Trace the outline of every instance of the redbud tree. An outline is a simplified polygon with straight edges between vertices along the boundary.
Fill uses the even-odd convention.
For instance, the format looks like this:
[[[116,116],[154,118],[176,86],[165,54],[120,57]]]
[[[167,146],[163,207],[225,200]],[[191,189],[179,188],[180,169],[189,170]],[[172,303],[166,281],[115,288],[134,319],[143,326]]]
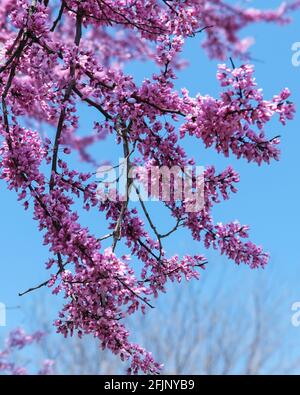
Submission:
[[[45,333],[38,331],[31,334],[27,334],[23,329],[19,328],[10,332],[5,342],[4,348],[0,350],[0,373],[3,374],[22,375],[26,375],[29,373],[28,368],[16,363],[14,360],[14,353],[19,352],[25,348],[35,344],[40,343],[45,335]],[[37,372],[38,375],[49,375],[53,373],[53,369],[54,361],[47,359],[42,362],[41,366]]]
[[[25,291],[22,295],[45,285],[63,296],[64,303],[55,323],[58,332],[66,336],[91,334],[98,339],[101,347],[109,349],[129,364],[128,373],[158,374],[161,366],[148,351],[130,341],[125,321],[127,316],[152,307],[153,299],[166,290],[168,281],[197,278],[208,262],[203,255],[170,256],[164,247],[165,239],[180,229],[186,228],[193,239],[203,243],[206,248],[214,248],[237,264],[245,264],[252,268],[265,267],[269,255],[248,239],[248,227],[235,222],[226,224],[214,223],[211,213],[213,206],[237,191],[238,175],[231,166],[218,174],[213,165],[204,169],[204,204],[197,210],[188,210],[188,199],[176,200],[172,194],[168,200],[158,201],[174,224],[165,234],[154,221],[129,172],[134,165],[150,168],[193,166],[199,158],[190,158],[184,150],[185,135],[192,136],[197,144],[216,150],[220,155],[231,156],[259,164],[279,159],[279,137],[269,135],[268,124],[275,117],[282,125],[293,118],[294,110],[287,87],[270,99],[264,97],[254,78],[254,68],[246,59],[251,40],[238,38],[240,29],[254,22],[272,22],[282,24],[289,22],[288,13],[299,7],[299,0],[284,4],[275,10],[244,9],[221,0],[0,0],[0,41],[1,45],[0,74],[1,113],[0,126],[0,178],[6,182],[8,189],[16,192],[21,203],[32,215],[50,253],[46,268],[50,271],[49,280]],[[208,95],[191,97],[187,89],[177,90],[174,84],[182,63],[181,54],[185,40],[199,40],[209,56],[228,63],[219,65],[217,76],[221,92],[216,99]],[[99,198],[99,183],[95,176],[95,164],[105,159],[106,151],[101,149],[101,141],[107,137],[114,138],[116,150],[121,149],[126,165],[125,198]],[[128,63],[139,60],[154,63],[158,71],[137,84],[133,76],[124,72]],[[97,222],[101,211],[107,230],[104,235],[94,233],[82,224],[81,209],[93,211]],[[88,116],[94,124],[82,138],[79,132],[79,121],[84,122]],[[131,203],[129,191],[136,188],[138,199]],[[79,170],[82,161],[91,167],[90,173]],[[246,61],[239,68],[229,56]],[[89,151],[97,143],[97,158],[93,158]],[[129,251],[126,255],[119,253],[120,245]],[[85,105],[84,120],[80,110]],[[78,163],[72,159],[77,152]],[[109,242],[108,249],[102,246]]]

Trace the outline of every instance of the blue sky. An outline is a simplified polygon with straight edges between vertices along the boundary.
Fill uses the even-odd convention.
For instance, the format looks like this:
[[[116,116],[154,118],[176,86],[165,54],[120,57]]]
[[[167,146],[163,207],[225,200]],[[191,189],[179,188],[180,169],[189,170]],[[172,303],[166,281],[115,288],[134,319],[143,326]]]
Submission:
[[[272,122],[268,128],[270,137],[280,134],[282,138],[281,148],[282,152],[281,161],[260,167],[232,157],[226,159],[210,150],[205,150],[199,140],[187,139],[186,148],[195,158],[199,165],[214,164],[220,171],[230,163],[240,173],[241,181],[238,187],[239,191],[232,199],[219,205],[214,212],[216,221],[226,222],[237,219],[241,222],[251,226],[251,239],[260,244],[271,253],[271,262],[265,270],[252,271],[246,267],[239,267],[211,251],[205,251],[203,245],[191,240],[186,232],[172,236],[167,245],[169,253],[205,253],[209,260],[209,265],[203,275],[209,281],[222,277],[229,288],[231,284],[243,284],[243,291],[237,298],[247,300],[247,285],[256,283],[269,288],[275,297],[283,290],[287,290],[287,296],[282,299],[282,320],[288,324],[291,316],[291,304],[300,298],[300,265],[299,232],[300,212],[299,203],[300,181],[298,165],[300,141],[299,127],[300,123],[300,68],[293,67],[291,60],[292,54],[291,47],[293,43],[300,40],[299,20],[300,12],[293,15],[294,23],[283,27],[272,25],[254,25],[241,32],[243,36],[249,35],[254,37],[256,42],[252,49],[257,81],[264,91],[265,97],[269,98],[287,86],[292,90],[292,98],[299,110],[295,119],[284,128],[277,122]],[[41,245],[42,238],[29,214],[25,212],[18,202],[14,193],[7,190],[5,184],[0,180],[0,262],[1,266],[0,285],[0,301],[9,307],[20,306],[7,312],[7,328],[0,328],[0,338],[10,329],[26,323],[25,307],[36,302],[47,290],[36,291],[38,295],[29,295],[22,298],[18,297],[18,292],[47,279],[48,274],[44,269],[44,263],[48,255],[46,248]],[[188,88],[193,95],[199,92],[203,94],[217,95],[219,91],[216,75],[217,62],[208,60],[200,45],[198,37],[187,42],[184,57],[189,60],[190,66],[180,73],[177,86]],[[151,74],[152,68],[150,64],[136,65],[130,68],[138,81]],[[289,334],[297,341],[300,350],[300,329],[288,325]],[[97,231],[98,223],[88,215],[85,220]],[[276,6],[280,1],[268,0],[268,7]],[[166,226],[158,211],[156,216],[162,227]],[[54,297],[49,296],[49,306],[53,304]],[[255,1],[250,4],[260,6],[261,1]],[[234,60],[237,66],[240,60]],[[106,154],[101,151],[101,158]],[[83,112],[83,117],[88,113]]]

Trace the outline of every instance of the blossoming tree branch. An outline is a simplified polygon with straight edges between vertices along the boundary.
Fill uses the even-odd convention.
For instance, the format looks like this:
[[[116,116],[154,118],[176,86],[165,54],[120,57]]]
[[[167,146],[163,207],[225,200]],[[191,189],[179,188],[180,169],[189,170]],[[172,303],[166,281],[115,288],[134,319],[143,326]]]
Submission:
[[[54,326],[65,336],[90,334],[99,339],[100,346],[109,349],[129,363],[129,373],[157,374],[162,366],[148,351],[130,341],[124,319],[140,309],[144,312],[154,304],[153,299],[166,290],[167,281],[197,278],[208,262],[203,255],[169,256],[165,248],[165,238],[185,227],[194,239],[208,248],[215,248],[237,264],[245,264],[252,268],[265,267],[269,255],[248,239],[248,226],[234,222],[226,224],[215,223],[211,214],[213,206],[237,191],[238,175],[230,166],[218,174],[213,165],[204,170],[204,206],[195,211],[187,210],[187,199],[160,201],[174,225],[164,234],[141,197],[133,204],[127,196],[135,184],[127,171],[126,199],[99,199],[95,168],[96,159],[107,160],[100,141],[109,136],[115,139],[116,152],[121,148],[128,170],[132,165],[182,168],[194,165],[200,158],[189,158],[184,149],[185,136],[192,136],[197,144],[216,150],[220,155],[228,155],[259,164],[279,159],[279,138],[268,125],[274,117],[283,125],[293,118],[294,108],[287,88],[270,98],[265,98],[254,78],[254,67],[246,62],[251,39],[240,39],[240,29],[254,22],[271,22],[282,24],[289,22],[289,12],[299,8],[300,1],[292,1],[273,10],[244,9],[219,0],[0,0],[0,41],[1,45],[0,76],[1,114],[0,125],[0,176],[10,190],[15,191],[25,210],[29,209],[51,255],[46,263],[49,274],[48,280],[40,284],[34,277],[32,286],[21,295],[48,285],[54,294],[61,293],[65,301]],[[186,40],[199,40],[209,56],[228,63],[219,65],[217,73],[220,89],[219,97],[201,96],[191,97],[187,89],[176,90],[174,85],[177,73],[182,66],[181,51]],[[139,85],[124,70],[127,63],[135,60],[153,62],[160,70],[149,76]],[[107,229],[105,234],[94,234],[81,223],[78,205],[85,210],[94,210],[96,222],[100,212],[105,214]],[[78,132],[82,105],[93,121],[93,128],[82,138]],[[90,173],[82,172],[71,158],[77,152],[80,158],[93,168]],[[93,158],[88,151],[95,143],[99,149],[98,158]],[[129,250],[126,256],[117,252],[121,244]],[[244,59],[246,63],[238,67],[232,59]],[[111,247],[103,248],[104,240]]]
[[[25,333],[23,329],[18,328],[18,329],[11,331],[8,337],[5,342],[5,348],[0,350],[0,370],[1,374],[24,375],[28,375],[28,369],[13,362],[13,356],[14,352],[22,350],[27,347],[33,344],[40,343],[45,335],[45,333],[38,331],[30,335]],[[54,360],[45,359],[42,363],[40,368],[37,373],[39,375],[49,375],[53,373]]]

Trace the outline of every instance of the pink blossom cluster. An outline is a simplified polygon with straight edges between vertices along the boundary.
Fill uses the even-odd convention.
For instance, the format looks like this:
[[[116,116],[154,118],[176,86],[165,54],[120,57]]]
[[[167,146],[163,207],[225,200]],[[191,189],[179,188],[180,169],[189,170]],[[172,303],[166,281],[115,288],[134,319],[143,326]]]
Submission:
[[[279,136],[267,137],[270,121],[277,117],[283,126],[294,114],[294,105],[288,100],[291,92],[286,88],[268,101],[255,81],[253,66],[246,64],[239,67],[220,65],[217,74],[222,89],[219,97],[201,96],[191,97],[187,89],[176,91],[174,83],[178,69],[184,66],[181,54],[185,41],[199,35],[206,36],[204,46],[210,56],[225,59],[230,52],[239,56],[246,51],[249,41],[239,40],[240,29],[252,22],[288,23],[287,12],[300,7],[300,1],[294,1],[274,11],[264,11],[234,7],[224,1],[189,0],[185,1],[135,0],[0,0],[0,93],[1,97],[0,156],[0,177],[32,213],[50,253],[46,266],[52,273],[47,281],[36,287],[49,286],[54,294],[61,293],[65,303],[55,323],[57,330],[65,336],[91,334],[98,339],[102,348],[107,348],[130,363],[129,373],[158,373],[161,366],[148,351],[131,341],[124,319],[137,311],[152,307],[152,300],[167,289],[167,282],[199,278],[199,273],[208,263],[203,255],[169,256],[164,245],[166,239],[181,228],[186,228],[195,240],[202,240],[206,248],[214,248],[238,264],[243,263],[253,268],[265,267],[269,256],[259,247],[248,240],[248,227],[235,222],[225,224],[213,222],[212,207],[237,191],[238,175],[231,166],[218,173],[214,166],[207,167],[204,174],[205,206],[192,214],[187,208],[187,200],[179,202],[172,198],[162,204],[175,224],[169,231],[161,232],[141,198],[134,205],[119,198],[99,200],[94,171],[86,172],[79,170],[81,163],[74,164],[75,153],[79,154],[81,161],[94,165],[108,159],[101,148],[97,159],[88,151],[108,136],[115,138],[116,151],[121,150],[129,169],[134,164],[148,168],[152,166],[183,167],[197,163],[185,153],[183,141],[187,134],[226,156],[233,155],[259,164],[279,158]],[[122,66],[131,60],[147,60],[155,62],[160,70],[138,85]],[[88,227],[82,225],[78,203],[85,210],[105,215],[108,235],[94,235]],[[82,105],[88,108],[93,127],[83,136],[80,129]],[[9,348],[29,343],[31,338],[13,335]],[[122,241],[128,251],[127,256],[118,254],[117,248]],[[134,181],[127,175],[127,193],[135,187]],[[51,367],[51,361],[46,361],[41,371],[47,373]],[[3,363],[3,369],[15,371],[15,366]],[[109,248],[104,248],[104,241],[111,242]],[[4,351],[0,356],[5,359],[9,351]]]
[[[18,328],[18,329],[11,331],[5,343],[5,348],[0,351],[0,374],[25,375],[29,374],[29,373],[26,367],[20,366],[13,362],[13,355],[12,355],[15,351],[19,351],[29,346],[40,342],[45,335],[45,333],[38,331],[31,334],[27,334],[22,328]],[[42,366],[37,374],[42,375],[49,375],[53,373],[54,361],[47,359],[42,362]]]
[[[259,163],[268,162],[272,159],[279,160],[279,151],[277,147],[280,141],[278,137],[267,139],[264,126],[272,119],[274,115],[278,115],[280,122],[284,125],[287,120],[292,120],[295,110],[293,103],[287,100],[291,96],[289,91],[286,87],[280,94],[275,96],[270,100],[265,100],[253,76],[254,70],[253,66],[246,65],[236,69],[229,68],[220,64],[217,77],[224,90],[221,94],[220,99],[215,99],[208,96],[203,97],[199,96],[194,103],[194,112],[189,113],[187,122],[181,128],[181,137],[188,133],[202,139],[206,147],[214,146],[217,152],[221,152],[227,157],[231,152],[239,158],[244,156],[249,162],[253,161]]]

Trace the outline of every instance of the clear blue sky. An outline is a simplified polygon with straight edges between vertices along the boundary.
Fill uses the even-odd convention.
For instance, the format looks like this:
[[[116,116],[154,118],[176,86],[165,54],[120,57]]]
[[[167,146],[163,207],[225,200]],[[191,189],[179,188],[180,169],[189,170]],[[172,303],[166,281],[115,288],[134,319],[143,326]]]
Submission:
[[[168,242],[169,253],[205,253],[210,262],[203,276],[207,278],[224,276],[229,287],[232,282],[242,282],[244,291],[238,298],[247,298],[247,284],[254,282],[270,287],[275,297],[279,290],[288,289],[288,296],[282,300],[283,312],[282,320],[290,321],[290,307],[293,302],[300,299],[300,265],[299,232],[300,211],[299,204],[300,180],[298,163],[300,142],[300,68],[293,67],[291,61],[292,54],[291,47],[293,43],[300,40],[299,19],[299,11],[294,17],[294,23],[283,27],[272,25],[256,25],[244,30],[241,34],[254,36],[256,43],[252,48],[257,81],[264,90],[265,97],[269,98],[287,86],[292,90],[292,98],[299,110],[295,119],[284,128],[278,123],[272,123],[269,127],[269,136],[282,135],[282,154],[281,161],[260,168],[241,160],[237,161],[232,157],[226,159],[210,150],[203,149],[200,141],[187,140],[186,149],[196,158],[198,165],[207,165],[213,163],[220,171],[231,163],[240,174],[241,178],[238,194],[234,195],[230,201],[222,203],[215,211],[215,220],[224,222],[237,219],[251,226],[251,238],[272,254],[269,266],[263,271],[252,271],[246,267],[239,267],[210,251],[205,251],[202,245],[193,241],[185,233],[174,237]],[[0,301],[10,307],[21,305],[20,309],[8,310],[7,328],[0,328],[0,337],[12,328],[26,322],[23,307],[38,299],[33,294],[19,299],[18,292],[47,278],[48,274],[44,269],[44,263],[48,255],[47,250],[41,244],[41,237],[30,215],[24,211],[16,200],[16,195],[6,189],[6,185],[0,181],[0,219],[0,261],[1,265],[0,286]],[[201,48],[198,36],[187,43],[184,57],[189,60],[190,66],[180,74],[177,87],[187,87],[193,95],[197,93],[217,95],[219,91],[215,76],[217,62],[209,61]],[[138,81],[149,75],[152,69],[150,64],[131,66]],[[290,334],[300,341],[300,330],[290,326]],[[93,229],[97,229],[97,219],[87,218]],[[268,7],[277,6],[281,1],[267,0]],[[262,1],[255,1],[250,4],[261,6]],[[41,295],[47,290],[36,291]],[[48,304],[52,304],[51,295]],[[100,156],[105,158],[105,152]]]

